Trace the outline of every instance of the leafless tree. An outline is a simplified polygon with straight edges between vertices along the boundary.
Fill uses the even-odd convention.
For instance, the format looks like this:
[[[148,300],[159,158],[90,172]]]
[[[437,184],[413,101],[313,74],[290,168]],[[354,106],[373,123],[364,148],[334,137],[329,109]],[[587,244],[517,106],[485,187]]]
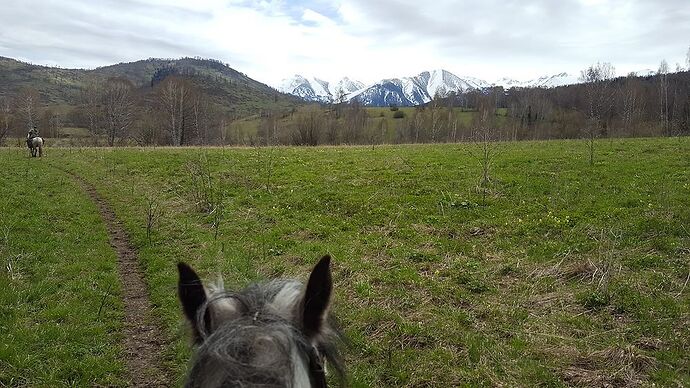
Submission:
[[[166,129],[171,139],[173,145],[180,146],[186,144],[185,129],[190,119],[190,106],[194,91],[194,87],[190,81],[184,78],[175,76],[169,76],[164,81],[159,84],[157,94],[158,107],[162,114]]]
[[[210,103],[207,96],[197,90],[193,90],[191,97],[191,115],[193,132],[192,136],[196,138],[202,144],[207,144],[208,138],[208,134],[210,123]]]
[[[224,147],[227,143],[227,121],[225,117],[223,117],[220,122],[219,132],[219,136],[221,144]]]
[[[657,73],[659,80],[660,121],[661,123],[663,133],[670,136],[669,119],[669,115],[668,92],[669,87],[668,76],[669,69],[666,60],[662,60],[659,67]]]
[[[377,128],[372,128],[370,132],[368,141],[372,146],[372,150],[377,144],[379,145],[384,143],[386,139],[386,135],[388,131],[388,123],[387,118],[383,117],[378,120],[378,123],[374,126]]]
[[[41,118],[41,129],[42,127],[45,135],[54,138],[59,138],[61,135],[60,131],[61,131],[63,123],[62,116],[59,111],[57,111],[51,108],[47,108],[49,109],[44,110]]]
[[[134,87],[131,82],[123,78],[112,78],[107,80],[102,90],[102,101],[104,121],[108,144],[110,146],[114,146],[116,138],[121,141],[129,135],[129,131],[134,119],[134,98],[133,91]]]
[[[482,197],[482,204],[486,206],[486,198],[490,189],[490,184],[491,180],[490,173],[491,164],[496,153],[496,145],[499,138],[495,120],[495,99],[491,96],[482,96],[478,98],[477,115],[474,116],[473,125],[473,139],[479,150],[477,157],[482,170],[477,189]]]
[[[580,81],[584,82],[586,104],[585,108],[588,121],[585,130],[588,142],[590,165],[594,164],[594,153],[595,141],[604,125],[605,116],[611,107],[612,99],[612,92],[611,81],[615,75],[615,68],[609,63],[601,63],[599,62],[591,66],[581,72]]]
[[[363,108],[359,102],[355,101],[351,101],[346,107],[343,112],[344,126],[343,137],[343,141],[348,144],[356,144],[362,142],[364,131],[369,120],[368,112]]]
[[[102,100],[101,89],[98,82],[95,80],[90,80],[82,90],[80,97],[81,102],[80,107],[81,110],[86,119],[87,128],[92,136],[96,136],[101,133],[102,119]]]
[[[146,214],[146,233],[147,239],[150,245],[152,242],[152,234],[155,227],[157,225],[162,214],[162,210],[160,204],[153,195],[147,193],[146,198],[147,209]]]
[[[160,134],[161,126],[155,111],[151,104],[142,104],[142,106],[137,110],[136,119],[132,126],[132,133],[131,137],[136,141],[136,143],[142,146],[148,146],[156,144],[160,141]]]
[[[15,99],[15,112],[20,121],[25,124],[27,131],[38,124],[38,105],[40,96],[37,90],[32,88],[25,88],[19,92]]]
[[[420,135],[423,128],[423,120],[424,122],[423,115],[424,115],[423,108],[418,107],[415,110],[412,120],[410,120],[410,124],[413,128],[414,132],[414,142],[419,144],[420,140]]]
[[[318,145],[320,132],[323,126],[323,114],[319,108],[315,107],[309,107],[298,116],[295,129],[292,134],[292,143],[295,145],[307,145],[314,146]]]
[[[3,142],[4,138],[8,136],[10,128],[10,124],[12,116],[12,110],[11,99],[7,96],[0,96],[0,116],[1,120],[0,125],[0,146]]]
[[[266,145],[268,146],[277,144],[278,128],[280,118],[277,112],[270,112],[261,119],[257,131],[257,136],[259,137],[259,141],[262,145]]]
[[[428,110],[429,114],[428,121],[428,126],[431,130],[431,134],[430,141],[433,143],[437,142],[439,137],[439,133],[443,125],[443,119],[446,117],[443,113],[443,108],[441,104],[442,95],[437,92],[437,94],[429,105],[429,109]]]
[[[336,117],[336,118],[340,118],[342,114],[343,109],[345,106],[347,102],[347,93],[339,86],[337,90],[336,91],[335,98],[333,102],[334,104],[334,110]]]
[[[639,81],[634,73],[630,73],[623,82],[621,90],[621,100],[622,104],[621,117],[624,129],[628,135],[632,133],[633,127],[639,122],[643,106],[642,107],[643,102],[642,89]]]
[[[329,115],[325,117],[324,130],[325,140],[327,144],[336,145],[340,144],[341,138],[340,134],[341,132],[341,126],[338,121],[337,114],[335,115]]]

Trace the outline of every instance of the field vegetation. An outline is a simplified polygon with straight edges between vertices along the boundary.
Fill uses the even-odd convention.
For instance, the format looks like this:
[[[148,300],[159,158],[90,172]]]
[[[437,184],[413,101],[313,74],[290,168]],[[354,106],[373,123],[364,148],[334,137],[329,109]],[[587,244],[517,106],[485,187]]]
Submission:
[[[335,301],[333,311],[347,337],[346,358],[352,386],[650,386],[690,386],[690,173],[690,144],[685,137],[662,139],[596,140],[597,158],[590,164],[587,144],[575,140],[492,143],[488,160],[480,144],[410,145],[367,147],[331,147],[51,149],[47,159],[17,162],[2,178],[19,188],[18,175],[30,173],[43,179],[42,189],[31,189],[39,199],[48,192],[67,201],[77,189],[57,166],[85,178],[111,204],[138,249],[154,308],[169,341],[165,362],[181,379],[190,351],[175,292],[177,260],[189,262],[208,280],[222,272],[227,287],[240,287],[254,280],[281,276],[303,278],[320,255],[328,252],[334,256]],[[99,253],[104,240],[96,218],[88,218],[92,224],[69,223],[70,228],[96,234],[99,242],[86,249],[80,245],[70,246],[71,265],[88,256],[94,266],[113,253]],[[3,363],[3,376],[27,374],[56,360],[47,356],[22,369],[13,357]],[[84,285],[72,293],[97,306],[102,298]],[[14,218],[39,223],[38,212],[22,215],[17,205],[4,207]],[[51,229],[70,208],[52,206]],[[26,279],[26,292],[43,296],[40,283]],[[19,190],[6,188],[2,198],[19,203]],[[13,150],[0,150],[3,160],[26,157]],[[2,305],[15,315],[22,310],[11,301]],[[56,259],[66,254],[41,244]],[[86,204],[78,210],[92,217],[93,206]],[[13,255],[38,249],[10,247]],[[117,334],[93,341],[110,344]],[[150,208],[160,209],[151,224]],[[111,266],[98,276],[113,276]],[[71,239],[62,239],[54,244],[73,244]],[[44,315],[43,306],[31,313]],[[63,263],[49,267],[61,271]],[[16,227],[13,233],[30,233]],[[36,198],[36,206],[48,206]]]
[[[123,313],[116,267],[116,256],[109,245],[107,235],[95,206],[70,177],[41,161],[29,160],[23,150],[3,149],[0,155],[0,386],[45,387],[68,386],[123,386],[123,353],[120,345]]]

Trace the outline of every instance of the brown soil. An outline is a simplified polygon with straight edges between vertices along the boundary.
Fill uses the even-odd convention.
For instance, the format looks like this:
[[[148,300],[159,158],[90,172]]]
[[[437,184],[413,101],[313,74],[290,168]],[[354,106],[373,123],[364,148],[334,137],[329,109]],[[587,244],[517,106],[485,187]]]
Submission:
[[[116,250],[118,257],[118,270],[121,283],[125,317],[123,346],[125,351],[125,359],[129,380],[129,385],[135,387],[167,387],[172,385],[168,374],[162,366],[162,352],[165,342],[159,328],[154,322],[151,305],[149,300],[147,288],[141,268],[136,250],[131,243],[119,220],[103,198],[96,192],[95,188],[76,175],[71,174],[80,184],[96,204],[107,229],[111,246]]]

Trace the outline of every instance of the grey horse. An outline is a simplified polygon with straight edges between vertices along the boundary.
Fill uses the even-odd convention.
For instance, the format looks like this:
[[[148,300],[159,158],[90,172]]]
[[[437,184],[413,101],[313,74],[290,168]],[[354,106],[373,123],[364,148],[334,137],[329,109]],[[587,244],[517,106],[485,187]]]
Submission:
[[[313,269],[306,286],[296,280],[286,279],[251,285],[239,292],[227,292],[221,284],[206,288],[192,268],[182,262],[178,264],[179,279],[178,286],[179,297],[186,317],[192,326],[196,348],[185,386],[190,387],[327,387],[324,361],[336,372],[340,382],[344,383],[344,367],[338,351],[341,336],[328,317],[332,287],[330,267],[330,256],[324,256]]]
[[[27,141],[27,145],[29,149],[31,157],[36,157],[37,155],[42,158],[43,151],[42,151],[44,143],[43,139],[37,136],[26,140]]]

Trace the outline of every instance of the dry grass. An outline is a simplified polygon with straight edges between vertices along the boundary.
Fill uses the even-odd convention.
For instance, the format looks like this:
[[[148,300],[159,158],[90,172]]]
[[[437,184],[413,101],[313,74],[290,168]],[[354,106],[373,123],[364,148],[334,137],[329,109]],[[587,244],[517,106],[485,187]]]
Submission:
[[[656,359],[645,354],[633,345],[625,347],[611,347],[579,356],[572,365],[566,368],[563,372],[564,379],[572,384],[580,386],[627,387],[639,387],[647,380],[648,375],[656,366]]]

